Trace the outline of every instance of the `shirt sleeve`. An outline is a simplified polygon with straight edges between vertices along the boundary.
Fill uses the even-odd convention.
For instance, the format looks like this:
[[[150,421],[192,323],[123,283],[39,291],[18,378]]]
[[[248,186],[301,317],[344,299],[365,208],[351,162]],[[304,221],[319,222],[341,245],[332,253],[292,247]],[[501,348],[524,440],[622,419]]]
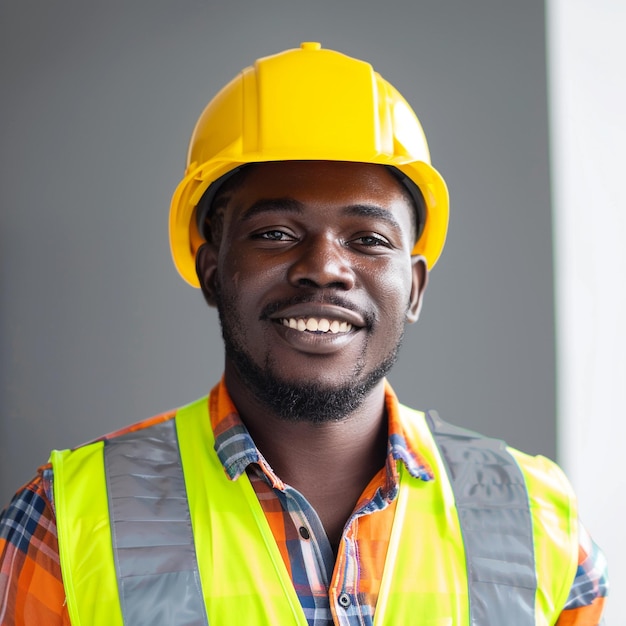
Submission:
[[[66,605],[59,558],[56,523],[52,500],[52,469],[48,466],[41,469],[36,477],[16,493],[9,505],[0,514],[0,626],[70,626]]]
[[[579,523],[579,549],[578,568],[565,606],[555,626],[602,626],[604,622],[602,616],[609,587],[608,583],[607,564],[604,554],[593,541],[583,525]]]

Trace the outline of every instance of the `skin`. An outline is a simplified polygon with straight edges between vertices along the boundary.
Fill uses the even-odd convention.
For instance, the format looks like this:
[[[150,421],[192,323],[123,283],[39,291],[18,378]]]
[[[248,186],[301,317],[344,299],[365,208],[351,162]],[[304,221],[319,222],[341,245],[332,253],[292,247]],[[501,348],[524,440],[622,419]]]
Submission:
[[[224,197],[220,236],[203,245],[197,255],[197,272],[207,303],[218,307],[226,342],[225,381],[232,399],[260,451],[283,480],[303,493],[318,513],[333,547],[336,551],[345,524],[365,487],[385,463],[387,430],[381,365],[393,362],[406,324],[417,321],[427,280],[427,269],[424,257],[410,255],[414,242],[414,208],[403,187],[382,165],[315,161],[255,164],[241,184]],[[363,388],[356,402],[337,414],[309,420],[308,415],[285,416],[251,384],[245,363],[287,386],[309,385],[331,397],[343,390]],[[338,332],[311,332],[288,327],[284,320],[305,321],[327,319]],[[246,354],[243,362],[234,355],[235,347]]]

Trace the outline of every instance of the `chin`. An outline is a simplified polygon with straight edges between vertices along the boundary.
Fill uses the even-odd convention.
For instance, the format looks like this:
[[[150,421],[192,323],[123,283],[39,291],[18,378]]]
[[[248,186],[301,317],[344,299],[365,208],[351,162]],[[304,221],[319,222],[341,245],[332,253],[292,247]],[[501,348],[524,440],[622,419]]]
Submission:
[[[268,365],[261,367],[257,364],[243,351],[230,352],[228,355],[236,370],[240,379],[261,403],[272,413],[285,421],[294,422],[323,423],[342,421],[358,410],[374,389],[391,368],[397,357],[397,349],[392,354],[367,375],[362,372],[338,382],[336,377],[329,377],[328,372],[315,381],[307,374],[306,379],[292,380],[283,376]]]

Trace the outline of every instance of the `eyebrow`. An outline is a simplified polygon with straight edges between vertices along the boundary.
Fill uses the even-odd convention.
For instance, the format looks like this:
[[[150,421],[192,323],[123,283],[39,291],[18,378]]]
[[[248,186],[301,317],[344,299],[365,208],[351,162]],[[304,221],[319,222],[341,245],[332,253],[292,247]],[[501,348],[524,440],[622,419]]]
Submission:
[[[247,209],[240,218],[242,222],[247,221],[258,215],[272,211],[276,211],[290,213],[302,213],[304,210],[304,205],[292,198],[286,197],[280,198],[270,198],[258,200]]]
[[[290,197],[282,197],[280,198],[271,198],[261,199],[257,201],[246,210],[241,217],[241,221],[245,222],[260,214],[275,211],[290,213],[303,213],[305,208],[304,204]],[[397,230],[401,230],[401,226],[389,211],[377,205],[359,204],[342,207],[338,212],[347,216],[367,217],[381,220]]]
[[[375,218],[384,222],[399,231],[401,230],[401,226],[391,213],[387,210],[377,205],[365,205],[360,204],[356,205],[351,205],[344,207],[341,211],[344,215]]]

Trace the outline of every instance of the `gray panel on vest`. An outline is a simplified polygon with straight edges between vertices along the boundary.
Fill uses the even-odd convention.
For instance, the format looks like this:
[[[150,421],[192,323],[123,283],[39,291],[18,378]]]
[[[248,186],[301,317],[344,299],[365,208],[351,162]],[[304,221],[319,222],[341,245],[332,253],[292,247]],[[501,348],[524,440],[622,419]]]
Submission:
[[[130,626],[209,626],[199,576],[189,509],[174,420],[169,420],[145,429],[105,441],[104,457],[115,559],[123,619]]]
[[[127,601],[124,613],[124,623],[130,626],[198,626],[202,624],[207,624],[206,618],[201,622],[197,610],[197,596],[201,595],[199,578],[196,572],[187,571],[151,576],[136,576],[122,579],[121,583],[120,594],[127,598],[142,598],[141,602]]]
[[[428,412],[427,421],[445,462],[454,493],[465,547],[468,573],[471,624],[478,626],[501,626],[508,623],[517,626],[535,625],[535,607],[536,579],[532,523],[526,486],[522,472],[501,441],[484,437],[470,431],[447,424],[434,412]]]

